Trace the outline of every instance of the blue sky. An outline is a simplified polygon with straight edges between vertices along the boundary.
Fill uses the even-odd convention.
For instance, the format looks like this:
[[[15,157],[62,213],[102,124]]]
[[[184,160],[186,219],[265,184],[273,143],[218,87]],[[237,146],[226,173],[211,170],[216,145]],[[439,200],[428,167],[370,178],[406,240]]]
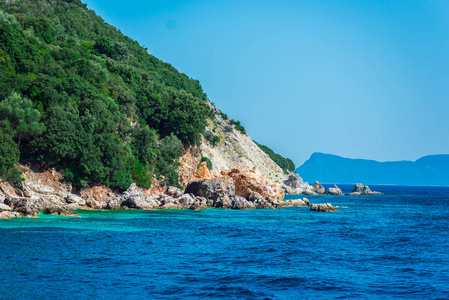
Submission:
[[[265,1],[202,0],[194,1],[83,0],[108,22],[149,49],[152,54],[176,67],[180,71],[200,81],[210,100],[231,117],[241,121],[253,139],[292,159],[299,166],[314,152],[323,152],[349,157],[381,160],[414,160],[428,154],[449,153],[449,1],[445,0],[376,0],[317,0],[311,1],[289,0]]]

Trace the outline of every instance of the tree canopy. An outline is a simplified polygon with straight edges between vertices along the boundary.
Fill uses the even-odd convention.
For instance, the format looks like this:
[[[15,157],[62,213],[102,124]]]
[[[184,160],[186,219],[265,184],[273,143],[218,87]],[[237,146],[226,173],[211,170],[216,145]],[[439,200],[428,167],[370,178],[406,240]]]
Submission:
[[[133,181],[142,186],[149,187],[154,175],[176,185],[178,178],[176,170],[183,143],[187,145],[199,145],[210,111],[207,98],[198,81],[192,79],[151,55],[137,42],[125,36],[78,0],[0,1],[0,139],[2,156],[9,152],[8,158],[1,158],[0,177],[5,178],[11,175],[19,159],[52,166],[65,171],[67,176],[80,186],[95,182],[107,184],[114,187],[125,188]]]

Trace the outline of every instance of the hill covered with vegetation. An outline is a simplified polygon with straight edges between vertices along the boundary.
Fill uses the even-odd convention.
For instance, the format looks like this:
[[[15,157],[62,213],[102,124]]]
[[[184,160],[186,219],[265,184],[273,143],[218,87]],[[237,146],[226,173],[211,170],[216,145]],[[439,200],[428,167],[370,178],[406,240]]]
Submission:
[[[83,3],[78,0],[33,0],[0,1],[0,178],[18,182],[20,173],[14,166],[20,160],[54,167],[65,171],[67,177],[79,185],[85,185],[93,181],[115,187],[126,187],[133,181],[144,187],[150,186],[153,174],[166,178],[172,185],[177,183],[176,168],[182,145],[194,145],[200,143],[207,117],[211,114],[207,98],[198,81],[192,79],[151,55],[135,41],[123,35],[120,31],[106,23]]]
[[[154,176],[162,178],[168,183],[174,185],[178,183],[177,169],[183,148],[200,145],[208,118],[214,119],[215,113],[228,119],[221,111],[212,110],[208,99],[199,82],[178,71],[172,66],[154,57],[136,41],[125,36],[116,28],[108,24],[79,0],[10,0],[0,2],[0,178],[17,184],[21,181],[20,172],[16,167],[18,162],[54,168],[63,171],[67,179],[79,186],[85,186],[91,183],[104,184],[116,188],[127,188],[133,181],[142,187],[150,187]],[[239,131],[246,135],[244,127],[237,121],[230,119],[230,123]]]

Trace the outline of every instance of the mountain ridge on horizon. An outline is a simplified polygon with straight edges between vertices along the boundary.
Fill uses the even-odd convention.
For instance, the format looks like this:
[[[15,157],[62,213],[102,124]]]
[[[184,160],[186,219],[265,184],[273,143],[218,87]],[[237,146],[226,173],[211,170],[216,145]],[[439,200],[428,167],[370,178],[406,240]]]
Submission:
[[[366,184],[410,185],[439,186],[449,186],[449,174],[447,170],[449,166],[449,154],[439,154],[423,156],[415,161],[404,160],[400,161],[390,161],[382,162],[374,160],[346,158],[341,156],[316,152],[302,165],[295,171],[306,181],[313,182],[317,180],[323,183],[328,183],[351,184],[358,182]]]

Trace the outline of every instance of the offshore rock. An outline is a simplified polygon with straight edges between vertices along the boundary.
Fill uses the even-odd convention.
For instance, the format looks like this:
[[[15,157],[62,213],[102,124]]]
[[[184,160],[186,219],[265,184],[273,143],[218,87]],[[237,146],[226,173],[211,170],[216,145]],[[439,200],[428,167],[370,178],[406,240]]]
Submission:
[[[315,181],[313,185],[313,190],[318,194],[324,194],[325,192],[325,190],[323,186],[317,181]]]
[[[343,195],[343,194],[340,188],[339,189],[337,185],[334,185],[334,188],[328,188],[325,192],[326,195]]]
[[[347,194],[350,195],[378,195],[382,194],[382,193],[374,191],[371,191],[369,187],[367,185],[363,185],[363,184],[358,183],[356,184],[355,184],[353,189],[351,193]]]
[[[235,194],[241,197],[248,198],[251,194],[256,193],[263,197],[264,199],[273,198],[282,201],[285,195],[284,191],[281,187],[279,183],[266,178],[261,175],[257,167],[256,167],[249,171],[246,171],[242,168],[235,168],[231,170],[225,170],[221,172],[222,175],[228,177],[232,178],[235,186]]]
[[[334,212],[338,211],[332,204],[328,203],[324,204],[312,204],[312,206],[310,208],[311,211],[324,212]]]
[[[293,199],[281,202],[281,206],[284,207],[306,207],[311,206],[310,201],[306,198],[302,198],[304,199]]]

